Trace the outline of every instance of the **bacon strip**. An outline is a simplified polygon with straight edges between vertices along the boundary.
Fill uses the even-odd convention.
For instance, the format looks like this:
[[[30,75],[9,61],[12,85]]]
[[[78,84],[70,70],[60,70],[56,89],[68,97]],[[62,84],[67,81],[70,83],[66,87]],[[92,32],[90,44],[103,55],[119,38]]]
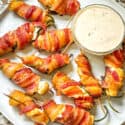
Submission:
[[[93,98],[79,85],[82,84],[71,79],[65,74],[61,72],[57,72],[54,76],[52,80],[53,85],[58,95],[62,94],[66,96],[74,99],[75,104],[79,107],[87,109],[91,109],[93,105]]]
[[[4,36],[0,37],[0,56],[2,56],[10,52],[12,52],[16,50],[20,50],[25,48],[32,40],[34,31],[36,27],[39,27],[43,29],[43,32],[46,28],[43,24],[39,23],[26,23],[22,25],[15,30],[13,31],[11,31],[5,34]]]
[[[80,3],[76,0],[38,0],[39,2],[45,6],[51,11],[53,11],[60,15],[71,15],[69,16],[76,14],[77,12],[80,8]]]
[[[10,97],[9,102],[10,105],[14,107],[17,107],[21,113],[25,114],[27,117],[36,123],[35,125],[47,125],[50,119],[51,122],[55,122],[60,123],[63,125],[93,125],[94,123],[94,116],[92,115],[87,111],[86,111],[83,109],[66,104],[55,104],[57,103],[53,100],[49,100],[43,103],[42,108],[41,105],[37,105],[32,99],[32,98],[28,96],[24,93],[18,90],[13,90],[8,97]]]
[[[59,30],[55,30],[47,31],[43,34],[39,35],[39,36],[33,44],[33,46],[39,50],[44,50],[48,52],[54,52],[59,50],[68,44],[73,42],[73,38],[71,32],[71,30],[69,29],[61,29]]]
[[[114,53],[109,54],[104,57],[104,61],[106,66],[106,69],[104,78],[102,82],[102,86],[105,88],[106,92],[107,95],[110,96],[117,96],[118,94],[118,93],[122,87],[123,86],[124,74],[123,66],[124,62],[124,53],[123,49],[120,49],[113,52]]]
[[[9,6],[9,8],[12,12],[13,11],[19,16],[27,20],[33,21],[37,22],[36,21],[40,22],[45,25],[47,26],[52,25],[54,25],[54,21],[53,17],[49,14],[48,13],[47,11],[44,11],[40,8],[36,6],[27,4],[26,3],[22,1],[15,0],[11,2]]]
[[[32,95],[36,93],[43,94],[45,94],[47,91],[48,93],[49,87],[45,85],[47,84],[42,83],[43,84],[41,88],[39,87],[41,83],[40,84],[40,76],[35,73],[29,68],[25,66],[21,63],[11,62],[7,59],[0,59],[0,67],[4,74],[10,79],[17,85],[25,90],[28,94]]]
[[[32,99],[32,98],[28,96],[24,93],[18,90],[15,90],[11,92],[9,96],[12,98],[9,99],[9,103],[10,105],[18,108],[21,114],[25,114],[29,119],[36,123],[40,125],[47,125],[49,121],[49,119],[47,115],[44,111],[45,110],[40,109],[38,105],[36,105],[36,104]],[[15,101],[17,100],[20,102]]]
[[[66,105],[62,104],[56,104],[53,100],[49,100],[51,101],[46,102],[43,107],[49,118],[56,122],[60,123],[64,125],[93,125],[94,123],[94,116],[93,116],[88,112],[83,109],[76,107],[70,106],[72,105],[64,104]],[[63,108],[60,108],[61,107]]]
[[[101,96],[102,93],[102,89],[99,83],[99,80],[98,80],[93,76],[91,71],[91,67],[87,58],[84,54],[81,54],[77,56],[75,60],[76,63],[78,67],[78,73],[80,77],[82,85],[84,86],[86,90],[91,96],[96,97],[97,97]]]
[[[62,54],[56,53],[58,54],[54,54],[50,56],[49,56],[46,58],[41,58],[37,56],[33,55],[24,57],[21,58],[23,63],[36,69],[43,73],[47,73],[48,74],[59,68],[64,66],[65,65],[69,64],[70,60],[68,54]]]

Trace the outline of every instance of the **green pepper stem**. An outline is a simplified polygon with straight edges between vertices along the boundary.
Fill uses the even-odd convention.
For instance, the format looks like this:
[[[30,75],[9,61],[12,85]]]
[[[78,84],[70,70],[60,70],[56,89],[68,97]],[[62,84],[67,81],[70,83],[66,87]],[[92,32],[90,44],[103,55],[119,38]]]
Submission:
[[[103,117],[99,119],[94,120],[94,122],[99,122],[105,119],[107,116],[109,112],[108,113],[108,109],[104,104],[105,113]]]
[[[108,103],[111,109],[117,113],[121,113],[113,107],[111,101],[110,102],[110,97],[108,95]]]

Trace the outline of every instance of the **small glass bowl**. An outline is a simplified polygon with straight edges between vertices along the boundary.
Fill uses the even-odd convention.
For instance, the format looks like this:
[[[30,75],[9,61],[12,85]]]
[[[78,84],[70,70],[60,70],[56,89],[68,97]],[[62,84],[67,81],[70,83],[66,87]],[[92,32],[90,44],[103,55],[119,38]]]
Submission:
[[[125,24],[123,19],[121,15],[115,10],[109,6],[101,4],[93,4],[89,5],[85,7],[78,11],[74,18],[73,19],[72,23],[71,24],[71,28],[74,40],[78,46],[81,50],[91,54],[98,55],[99,55],[99,56],[108,54],[112,52],[120,47],[122,42],[123,42],[125,35]],[[121,40],[120,42],[119,40],[119,44],[116,46],[114,47],[116,48],[113,48],[108,51],[99,52],[98,50],[98,52],[93,50],[93,51],[88,49],[84,46],[81,44],[80,43],[77,39],[75,35],[75,34],[74,30],[76,21],[82,12],[88,7],[90,7],[91,6],[102,6],[107,7],[111,9],[118,14],[122,21],[124,25],[124,31],[123,36]]]

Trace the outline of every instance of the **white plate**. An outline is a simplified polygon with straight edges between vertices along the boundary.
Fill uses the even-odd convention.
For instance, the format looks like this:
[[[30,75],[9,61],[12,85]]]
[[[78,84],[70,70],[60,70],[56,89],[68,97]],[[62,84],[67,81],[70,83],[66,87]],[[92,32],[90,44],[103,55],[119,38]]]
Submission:
[[[24,116],[20,116],[18,112],[13,107],[9,106],[8,102],[8,98],[3,95],[3,93],[9,93],[11,90],[16,89],[20,89],[16,86],[10,81],[0,72],[0,100],[1,98],[0,107],[0,112],[1,112],[15,125],[33,125],[33,123],[25,118]],[[101,122],[94,124],[97,125],[120,125],[125,119],[124,110],[125,112],[125,98],[120,98],[122,99],[117,99],[113,100],[113,104],[121,113],[118,114],[114,112],[113,112],[108,106],[110,114],[109,117]],[[1,36],[8,31],[14,29],[25,22],[25,21],[21,19],[17,16],[11,12],[9,13],[4,18],[4,19],[0,21],[0,36]],[[81,0],[81,5],[82,7],[86,6],[90,4],[105,4],[112,7],[118,11],[122,16],[125,21],[125,10],[119,5],[112,1],[104,0]],[[88,55],[89,58],[93,68],[93,72],[97,78],[100,78],[103,74],[104,76],[104,66],[103,62],[102,57],[92,56],[93,55]],[[80,80],[79,79],[78,75],[76,71],[77,70],[76,65],[74,61],[72,61],[72,64],[65,67],[61,69],[61,70],[65,72],[74,79],[76,80]],[[56,16],[55,17],[56,23],[59,28],[61,28],[65,27],[69,18],[65,16],[64,17]],[[74,57],[80,52],[75,44],[71,46],[68,52],[74,54]],[[41,6],[37,1],[37,0],[27,0],[28,3],[30,1],[30,4]],[[50,81],[51,77],[52,76],[49,76],[41,74],[42,78],[47,80]],[[59,103],[62,101],[62,98],[54,96],[54,98],[58,104]],[[25,50],[18,53],[20,54],[28,54],[27,49]],[[65,103],[70,101],[69,99],[67,102],[67,98],[63,98],[63,101]],[[7,57],[12,57],[12,59],[14,59],[14,55],[11,55]],[[47,54],[44,52],[40,55],[43,56]],[[56,125],[56,123],[52,123],[49,125]],[[33,48],[31,52],[35,51],[34,50]],[[101,117],[101,115],[98,116]]]

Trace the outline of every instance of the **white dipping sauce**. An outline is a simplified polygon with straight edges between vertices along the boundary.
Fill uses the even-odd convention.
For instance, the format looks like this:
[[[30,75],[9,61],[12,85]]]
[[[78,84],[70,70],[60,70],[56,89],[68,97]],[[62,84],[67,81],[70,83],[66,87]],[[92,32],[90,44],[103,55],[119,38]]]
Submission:
[[[121,42],[123,40],[124,34],[124,25],[123,21],[118,13],[117,13],[112,9],[109,7],[101,5],[92,5],[80,10],[83,12],[79,12],[77,16],[76,14],[77,19],[76,17],[74,24],[73,25],[73,30],[75,37],[76,40],[85,48],[91,51],[100,52],[106,52],[112,50],[118,46]]]

